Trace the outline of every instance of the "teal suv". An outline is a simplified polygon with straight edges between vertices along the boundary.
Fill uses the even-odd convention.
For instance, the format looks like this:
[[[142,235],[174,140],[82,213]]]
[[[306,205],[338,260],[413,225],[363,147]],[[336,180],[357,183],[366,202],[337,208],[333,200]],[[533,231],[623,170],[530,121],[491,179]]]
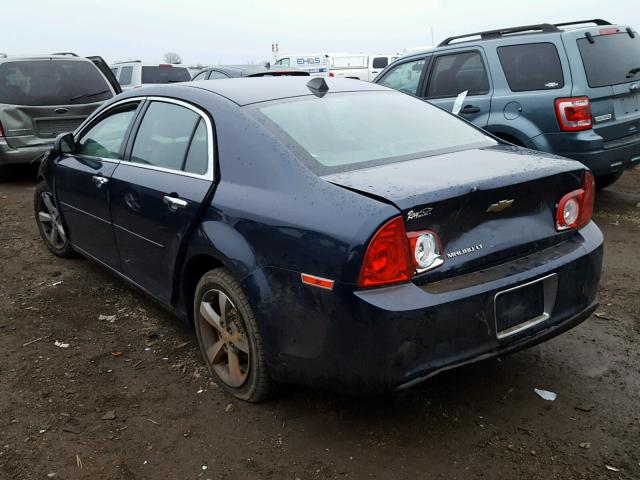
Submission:
[[[466,91],[459,114],[464,119],[513,144],[559,155],[580,161],[592,170],[599,188],[603,188],[615,182],[625,169],[640,164],[640,37],[634,28],[598,19],[557,24],[543,24],[488,31],[447,38],[434,49],[403,57],[390,65],[378,76],[375,82],[425,99],[451,112],[457,98]]]

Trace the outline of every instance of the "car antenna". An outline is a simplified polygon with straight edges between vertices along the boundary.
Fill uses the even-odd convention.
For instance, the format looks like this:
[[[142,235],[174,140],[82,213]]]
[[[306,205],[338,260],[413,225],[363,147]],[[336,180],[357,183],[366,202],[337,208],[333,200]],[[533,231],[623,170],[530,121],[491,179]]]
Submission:
[[[306,84],[310,91],[315,95],[321,98],[329,91],[329,87],[327,83],[323,77],[315,77]]]

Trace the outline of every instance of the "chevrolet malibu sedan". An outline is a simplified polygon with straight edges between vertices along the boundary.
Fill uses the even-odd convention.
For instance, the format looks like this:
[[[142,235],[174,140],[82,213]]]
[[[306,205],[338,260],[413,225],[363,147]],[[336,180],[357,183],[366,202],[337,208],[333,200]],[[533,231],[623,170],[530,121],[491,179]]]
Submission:
[[[594,197],[594,176],[579,163],[509,145],[428,103],[378,85],[341,79],[289,78],[236,79],[147,87],[122,94],[103,105],[72,134],[61,135],[41,169],[34,200],[36,221],[46,246],[57,256],[83,255],[155,299],[194,327],[205,362],[216,382],[235,397],[254,402],[265,399],[276,383],[295,383],[361,395],[409,387],[443,370],[533,346],[578,325],[594,311],[602,261],[602,234],[591,220]]]

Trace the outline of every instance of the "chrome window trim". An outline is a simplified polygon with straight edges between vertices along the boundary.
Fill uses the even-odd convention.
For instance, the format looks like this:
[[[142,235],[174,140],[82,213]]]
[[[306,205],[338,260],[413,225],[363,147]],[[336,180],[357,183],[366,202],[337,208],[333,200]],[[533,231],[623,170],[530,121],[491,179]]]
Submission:
[[[189,109],[201,117],[204,121],[206,125],[208,138],[207,141],[208,168],[205,174],[197,174],[149,165],[140,164],[123,159],[106,159],[99,157],[93,157],[109,163],[119,164],[122,163],[133,167],[146,169],[210,181],[213,181],[214,173],[214,162],[213,129],[212,122],[206,113],[201,109],[183,101],[167,97],[148,96],[142,97],[132,97],[115,102],[108,107],[97,114],[96,118],[101,117],[113,109],[127,103],[150,101],[154,101],[174,104]],[[74,134],[74,140],[77,141],[86,132],[90,125],[95,125],[92,118],[85,129],[83,125],[81,130]],[[135,137],[133,141],[135,145]]]

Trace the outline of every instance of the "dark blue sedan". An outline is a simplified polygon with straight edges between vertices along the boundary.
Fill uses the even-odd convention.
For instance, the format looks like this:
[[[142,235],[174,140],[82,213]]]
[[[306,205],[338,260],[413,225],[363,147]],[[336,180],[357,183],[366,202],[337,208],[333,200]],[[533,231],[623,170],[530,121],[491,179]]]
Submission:
[[[264,400],[275,383],[295,383],[359,394],[405,388],[446,369],[525,348],[555,336],[582,322],[594,312],[602,261],[602,233],[591,220],[594,196],[593,175],[579,163],[507,145],[469,124],[419,99],[373,84],[349,80],[292,77],[209,81],[136,89],[110,100],[71,134],[60,136],[42,168],[34,200],[37,224],[48,249],[61,258],[78,253],[98,263],[194,325],[204,358],[214,379],[231,394],[248,401]]]

